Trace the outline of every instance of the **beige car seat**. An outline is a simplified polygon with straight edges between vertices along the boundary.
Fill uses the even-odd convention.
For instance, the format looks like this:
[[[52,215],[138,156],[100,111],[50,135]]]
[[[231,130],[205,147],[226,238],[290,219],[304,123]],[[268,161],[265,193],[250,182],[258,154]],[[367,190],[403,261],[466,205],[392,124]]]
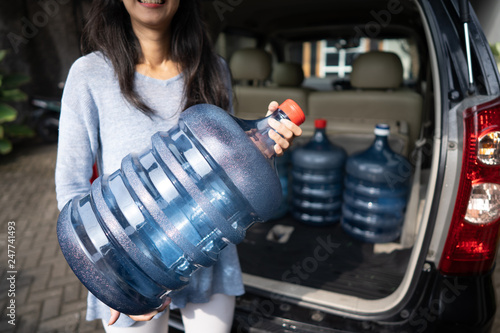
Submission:
[[[308,106],[310,116],[305,127],[307,131],[312,131],[312,125],[315,118],[326,118],[328,122],[328,132],[336,134],[343,133],[357,133],[370,135],[375,125],[380,122],[387,123],[391,126],[391,133],[407,138],[408,142],[404,150],[407,152],[411,150],[420,133],[422,106],[422,97],[415,92],[401,87],[403,79],[403,70],[401,61],[395,53],[374,51],[360,55],[354,62],[352,66],[351,80],[352,90],[324,92],[313,92],[309,95]]]
[[[287,63],[279,63],[272,71],[272,60],[270,54],[263,50],[257,49],[241,49],[234,53],[230,61],[230,66],[233,78],[235,80],[234,89],[235,96],[234,107],[236,116],[245,119],[257,119],[265,116],[268,106],[271,101],[276,101],[280,103],[289,98],[294,99],[303,109],[306,113],[307,105],[307,96],[308,90],[299,88],[304,78],[303,72],[301,66],[297,64]],[[264,85],[265,81],[271,77],[272,72],[273,85]]]

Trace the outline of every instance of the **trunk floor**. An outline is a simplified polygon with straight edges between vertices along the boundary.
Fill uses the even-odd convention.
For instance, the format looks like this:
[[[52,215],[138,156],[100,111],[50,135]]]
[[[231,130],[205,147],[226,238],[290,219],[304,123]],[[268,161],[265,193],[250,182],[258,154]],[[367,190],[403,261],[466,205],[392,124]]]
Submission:
[[[361,242],[352,238],[343,231],[339,223],[328,227],[309,226],[299,222],[288,215],[281,219],[253,225],[248,231],[245,239],[238,247],[241,266],[244,273],[275,280],[299,284],[305,286],[368,299],[378,299],[389,295],[394,292],[401,282],[407,267],[411,249],[395,250],[390,253],[373,253],[373,244]],[[294,228],[287,243],[282,243],[267,239],[271,229],[275,230],[277,225],[282,225]]]

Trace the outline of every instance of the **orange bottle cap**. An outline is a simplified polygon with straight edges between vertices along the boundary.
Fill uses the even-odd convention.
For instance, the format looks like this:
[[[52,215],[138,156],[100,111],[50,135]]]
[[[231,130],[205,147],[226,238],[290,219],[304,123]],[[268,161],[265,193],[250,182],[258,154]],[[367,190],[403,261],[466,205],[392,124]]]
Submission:
[[[319,118],[321,119],[316,119],[315,122],[315,128],[322,129],[326,128],[327,122],[327,120],[325,119]]]
[[[294,101],[290,99],[286,99],[279,107],[279,109],[286,113],[289,119],[298,126],[300,126],[305,120],[305,115],[304,113],[298,104]]]

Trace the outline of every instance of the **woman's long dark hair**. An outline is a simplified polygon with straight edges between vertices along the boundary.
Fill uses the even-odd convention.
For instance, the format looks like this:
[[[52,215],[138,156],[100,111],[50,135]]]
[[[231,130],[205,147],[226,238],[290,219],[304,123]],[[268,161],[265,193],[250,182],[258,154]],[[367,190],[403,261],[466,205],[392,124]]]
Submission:
[[[184,109],[196,104],[205,103],[216,105],[226,110],[229,110],[229,94],[223,76],[224,71],[220,61],[212,46],[201,18],[199,5],[197,0],[180,0],[179,7],[171,23],[172,34],[171,51],[171,60],[179,64],[185,80],[185,102]],[[100,50],[111,62],[117,75],[121,91],[127,101],[146,114],[151,115],[154,111],[141,98],[134,89],[135,68],[139,61],[142,54],[139,42],[132,29],[129,14],[120,0],[93,0],[82,36],[82,50],[84,54]]]

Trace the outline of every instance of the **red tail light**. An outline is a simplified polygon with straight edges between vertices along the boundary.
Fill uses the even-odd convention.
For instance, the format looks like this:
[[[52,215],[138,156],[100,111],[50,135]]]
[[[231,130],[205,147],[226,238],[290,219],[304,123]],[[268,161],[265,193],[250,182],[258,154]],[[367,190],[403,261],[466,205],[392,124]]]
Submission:
[[[455,275],[465,275],[478,274],[490,270],[495,260],[499,235],[500,221],[500,97],[491,102],[467,109],[464,114],[464,145],[462,167],[456,202],[448,236],[445,245],[439,266],[440,271],[444,274]]]

